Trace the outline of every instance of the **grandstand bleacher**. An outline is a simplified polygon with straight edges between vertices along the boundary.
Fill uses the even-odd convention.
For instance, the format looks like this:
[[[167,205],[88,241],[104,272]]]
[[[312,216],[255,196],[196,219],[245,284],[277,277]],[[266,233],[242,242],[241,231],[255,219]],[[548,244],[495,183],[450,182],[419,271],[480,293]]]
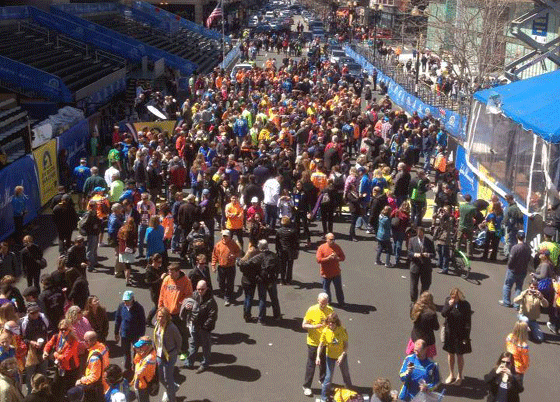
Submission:
[[[211,72],[220,62],[222,58],[222,53],[220,41],[208,38],[198,33],[192,31],[186,28],[182,28],[172,35],[161,31],[149,25],[137,21],[127,16],[114,12],[116,13],[106,13],[94,15],[83,15],[82,17],[89,21],[100,25],[124,35],[131,37],[139,41],[197,64],[199,73],[206,74]]]
[[[26,153],[26,140],[29,141],[29,126],[28,113],[19,106],[18,107],[15,98],[10,98],[0,102],[0,152],[3,158],[0,162],[0,167],[4,164],[8,164],[14,161]]]
[[[124,68],[126,64],[124,59],[92,47],[41,26],[28,21],[21,21],[0,26],[0,55],[59,77],[72,93],[76,94],[92,84]],[[79,97],[85,97],[89,93],[82,93]],[[79,100],[77,94],[75,100]]]

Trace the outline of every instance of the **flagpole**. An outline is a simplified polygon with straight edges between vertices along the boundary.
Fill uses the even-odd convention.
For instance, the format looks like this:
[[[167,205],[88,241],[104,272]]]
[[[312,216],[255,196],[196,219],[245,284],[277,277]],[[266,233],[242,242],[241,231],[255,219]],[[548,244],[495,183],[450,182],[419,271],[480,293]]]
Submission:
[[[221,26],[222,30],[222,64],[225,60],[225,34],[224,27],[225,13],[224,0],[221,0],[222,10]]]

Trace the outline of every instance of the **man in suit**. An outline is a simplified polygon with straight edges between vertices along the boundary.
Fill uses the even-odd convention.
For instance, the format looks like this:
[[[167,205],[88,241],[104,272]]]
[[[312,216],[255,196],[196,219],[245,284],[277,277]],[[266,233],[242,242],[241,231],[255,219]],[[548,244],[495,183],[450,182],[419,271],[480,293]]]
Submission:
[[[411,278],[410,294],[412,303],[416,302],[419,293],[418,290],[418,283],[421,282],[421,292],[428,291],[432,280],[432,270],[431,259],[435,254],[435,250],[433,241],[424,235],[424,228],[420,226],[417,229],[417,236],[410,239],[408,250],[408,255],[410,259],[410,280]]]

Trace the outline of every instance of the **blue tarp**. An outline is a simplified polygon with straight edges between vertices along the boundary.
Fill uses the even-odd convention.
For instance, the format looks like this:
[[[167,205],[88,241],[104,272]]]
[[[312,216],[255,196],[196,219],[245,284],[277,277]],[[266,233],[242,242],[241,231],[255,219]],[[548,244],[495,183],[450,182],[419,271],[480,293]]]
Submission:
[[[560,143],[560,103],[557,98],[560,91],[560,70],[519,81],[506,85],[476,92],[473,98],[487,105],[489,99],[497,96],[501,104],[501,109],[504,115],[521,125],[526,130],[530,130],[534,133],[548,142],[555,143]]]

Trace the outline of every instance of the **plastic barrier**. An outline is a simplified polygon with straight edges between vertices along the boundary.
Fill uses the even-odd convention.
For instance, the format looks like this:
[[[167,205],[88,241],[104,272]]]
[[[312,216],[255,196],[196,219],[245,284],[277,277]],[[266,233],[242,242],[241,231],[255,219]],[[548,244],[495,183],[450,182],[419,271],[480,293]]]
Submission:
[[[235,59],[239,57],[241,52],[239,48],[239,46],[234,46],[234,48],[226,55],[224,59],[220,65],[221,68],[226,69],[233,63]]]
[[[87,156],[87,148],[89,137],[89,124],[87,119],[84,119],[60,135],[57,139],[57,155],[61,149],[67,149],[67,162],[72,171],[74,167],[79,165],[80,158]]]
[[[11,201],[15,187],[19,185],[23,185],[26,198],[26,203],[27,213],[24,218],[24,224],[28,223],[37,217],[37,213],[41,206],[39,189],[34,160],[31,155],[26,155],[0,170],[0,211],[0,240],[4,240],[13,233],[14,229],[13,216],[13,210],[11,205]]]
[[[28,9],[26,6],[8,6],[0,8],[0,20],[13,20],[24,19],[29,18]]]

